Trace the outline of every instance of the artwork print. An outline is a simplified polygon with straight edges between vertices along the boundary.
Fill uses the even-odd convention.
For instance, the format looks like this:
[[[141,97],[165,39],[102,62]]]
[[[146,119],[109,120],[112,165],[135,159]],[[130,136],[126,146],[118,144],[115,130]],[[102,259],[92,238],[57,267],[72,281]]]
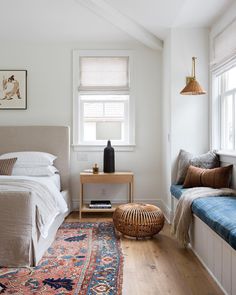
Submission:
[[[27,107],[27,71],[25,70],[0,70],[0,110],[3,109],[15,110],[20,109],[18,110],[26,109]]]

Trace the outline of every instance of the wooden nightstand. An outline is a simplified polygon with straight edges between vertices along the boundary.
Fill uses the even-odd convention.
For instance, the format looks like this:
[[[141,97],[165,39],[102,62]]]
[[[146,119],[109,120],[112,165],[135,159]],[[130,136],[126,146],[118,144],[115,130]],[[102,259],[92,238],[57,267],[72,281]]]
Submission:
[[[112,205],[112,208],[108,209],[104,209],[98,208],[100,209],[89,208],[88,205],[84,204],[83,196],[84,190],[84,184],[94,183],[99,183],[112,184],[110,183],[119,184],[128,184],[128,200],[126,200],[130,203],[133,202],[133,184],[134,174],[131,172],[123,172],[107,173],[103,173],[95,174],[82,172],[81,174],[80,172],[80,219],[82,216],[82,212],[114,212],[116,208],[116,207],[121,204]]]

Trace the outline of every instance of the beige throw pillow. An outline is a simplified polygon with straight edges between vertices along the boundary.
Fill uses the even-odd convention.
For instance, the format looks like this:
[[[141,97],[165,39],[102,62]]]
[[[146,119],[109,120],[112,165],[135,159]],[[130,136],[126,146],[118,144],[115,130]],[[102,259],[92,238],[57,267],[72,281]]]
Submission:
[[[183,184],[184,181],[186,176],[189,165],[190,165],[190,161],[193,156],[192,154],[184,150],[180,150],[178,158],[177,171],[176,185],[177,184]]]
[[[215,153],[210,151],[204,154],[198,156],[194,156],[190,153],[184,150],[180,150],[179,156],[178,157],[177,176],[176,180],[176,184],[183,184],[187,173],[188,167],[191,165],[197,167],[209,169],[216,168],[220,166],[219,156]]]

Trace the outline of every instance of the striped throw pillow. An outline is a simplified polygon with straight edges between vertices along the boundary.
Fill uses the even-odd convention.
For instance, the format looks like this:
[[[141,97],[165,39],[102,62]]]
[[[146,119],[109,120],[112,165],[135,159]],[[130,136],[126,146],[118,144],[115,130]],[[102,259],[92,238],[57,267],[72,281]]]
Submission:
[[[18,158],[11,158],[9,159],[1,159],[0,162],[0,175],[12,175],[12,173],[13,167],[17,159]]]

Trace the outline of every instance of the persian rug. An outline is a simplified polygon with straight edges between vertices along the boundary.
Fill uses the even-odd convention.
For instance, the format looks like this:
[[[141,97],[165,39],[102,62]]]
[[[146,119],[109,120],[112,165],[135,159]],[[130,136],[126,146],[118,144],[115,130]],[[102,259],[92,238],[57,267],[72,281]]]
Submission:
[[[55,240],[37,266],[32,268],[0,268],[0,294],[15,294],[20,295],[37,294],[51,294],[64,295],[68,294],[91,295],[119,295],[122,293],[123,257],[120,245],[120,241],[116,239],[113,223],[109,222],[97,223],[79,223],[64,223],[59,229]]]

